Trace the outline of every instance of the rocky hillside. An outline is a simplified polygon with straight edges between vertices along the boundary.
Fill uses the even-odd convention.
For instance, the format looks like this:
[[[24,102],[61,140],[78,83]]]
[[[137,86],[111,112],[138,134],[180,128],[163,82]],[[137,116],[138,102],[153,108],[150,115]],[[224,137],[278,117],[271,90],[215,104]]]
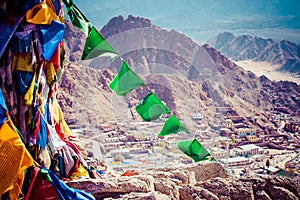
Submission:
[[[250,119],[258,115],[265,124],[271,124],[269,117],[263,113],[274,107],[284,107],[286,112],[291,114],[300,108],[299,102],[300,90],[297,84],[286,82],[272,82],[265,77],[258,77],[251,72],[243,69],[232,62],[209,45],[200,46],[184,35],[173,30],[167,31],[153,25],[146,19],[130,16],[126,19],[120,16],[109,21],[101,31],[113,47],[121,56],[155,93],[171,110],[176,116],[180,118],[189,129],[193,131],[197,129],[197,123],[190,118],[193,113],[203,113],[205,118],[200,122],[218,131],[226,116],[231,115],[244,116],[246,126],[253,126],[266,132],[264,128],[256,126]],[[66,117],[70,121],[78,120],[78,122],[96,124],[100,121],[108,121],[112,120],[125,121],[139,120],[134,110],[135,106],[146,94],[146,90],[141,88],[122,98],[115,94],[107,87],[120,67],[120,61],[116,60],[110,64],[109,59],[102,57],[83,62],[78,60],[78,55],[84,44],[83,36],[67,23],[65,34],[65,44],[67,55],[67,62],[65,73],[61,82],[61,98]],[[225,113],[217,113],[217,107],[231,107],[232,111]]]
[[[247,35],[235,36],[231,33],[228,32],[224,32],[211,39],[209,42],[210,44],[224,55],[229,58],[233,59],[235,61],[239,61],[244,60],[251,59],[255,61],[265,61],[269,62],[273,64],[280,64],[282,70],[292,72],[300,72],[300,46],[288,41],[284,40],[277,42],[270,39],[265,39],[258,37],[254,37]]]
[[[147,85],[171,110],[185,125],[191,132],[199,129],[199,124],[207,125],[209,134],[219,134],[221,125],[228,116],[243,116],[243,125],[252,126],[267,134],[270,129],[264,126],[273,123],[266,112],[274,108],[280,112],[291,113],[300,109],[300,86],[291,82],[273,82],[263,76],[258,77],[250,71],[246,71],[232,62],[216,50],[208,45],[200,46],[184,35],[173,30],[168,31],[152,25],[150,20],[131,16],[126,19],[119,17],[113,18],[101,31],[110,43]],[[219,163],[210,163],[202,162],[197,164],[159,168],[138,169],[138,175],[128,177],[124,176],[112,177],[104,175],[103,179],[70,181],[66,184],[72,187],[89,191],[98,199],[264,199],[300,199],[299,184],[289,178],[266,176],[250,176],[238,178],[229,176]],[[134,111],[135,105],[146,95],[146,88],[142,87],[123,97],[118,96],[107,87],[120,68],[120,59],[110,63],[108,58],[98,58],[84,62],[80,61],[80,53],[84,45],[84,36],[66,22],[65,41],[66,54],[65,71],[60,82],[59,99],[67,121],[71,124],[93,126],[112,121],[118,123],[123,121],[134,128],[133,122],[141,120]],[[192,120],[190,115],[200,112],[205,116],[200,123]],[[220,112],[223,108],[230,108],[230,111]],[[258,117],[256,121],[252,119]]]
[[[247,176],[239,178],[228,175],[219,163],[202,163],[177,166],[172,166],[168,168],[150,168],[144,171],[135,171],[135,176],[122,176],[114,178],[106,178],[95,180],[85,180],[73,181],[66,183],[72,187],[77,188],[91,192],[97,199],[123,199],[164,200],[178,199],[189,200],[199,199],[208,200],[235,199],[251,200],[258,199],[295,200],[300,198],[300,188],[297,182],[285,177],[265,176]]]

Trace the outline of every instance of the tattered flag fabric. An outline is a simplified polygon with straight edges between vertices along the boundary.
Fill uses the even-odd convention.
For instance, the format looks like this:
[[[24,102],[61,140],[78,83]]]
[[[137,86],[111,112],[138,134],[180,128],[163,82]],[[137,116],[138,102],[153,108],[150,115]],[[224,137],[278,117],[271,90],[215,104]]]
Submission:
[[[38,167],[34,167],[31,173],[30,172],[30,171],[26,173],[30,173],[30,178],[29,187],[25,197],[24,200],[34,200],[49,199],[47,200],[54,199],[60,199],[60,198],[54,187],[52,183],[52,179],[48,173],[48,171],[43,168],[41,169]]]
[[[36,25],[32,24],[25,24],[27,25],[19,26],[19,27],[16,32],[12,38],[11,43],[11,47],[14,52],[24,53],[28,53],[30,48],[30,44],[32,39],[32,31],[34,31],[36,27]]]
[[[37,137],[36,142],[41,148],[41,149],[45,149],[47,144],[49,140],[49,138],[47,128],[47,123],[42,115],[44,114],[42,113],[40,113],[40,126],[39,128]]]
[[[21,13],[25,14],[26,12],[32,8],[40,3],[40,0],[25,0],[22,2],[24,2],[21,9]]]
[[[210,153],[195,139],[191,139],[193,140],[182,141],[178,142],[177,146],[181,151],[190,157],[196,162],[197,162],[209,159],[206,157],[210,156]]]
[[[29,107],[33,104],[34,98],[35,94],[34,96],[34,92],[37,88],[35,79],[36,80],[35,76],[36,77],[35,73],[34,72],[34,75],[30,84],[28,88],[27,89],[26,93],[24,95],[24,102],[27,107]]]
[[[24,95],[27,91],[30,86],[30,85],[32,81],[33,76],[34,78],[34,73],[30,72],[22,71],[16,71],[14,74],[14,75],[16,79],[18,84],[17,87],[22,95]]]
[[[151,92],[151,93],[144,97],[136,108],[136,112],[146,121],[149,121],[158,119],[164,114],[169,114],[170,112],[170,111],[159,99],[156,95]]]
[[[126,94],[144,84],[142,80],[138,77],[134,71],[133,72],[124,60],[122,63],[122,66],[115,78],[112,81],[109,86],[109,87],[119,95],[121,96],[125,96]]]
[[[89,21],[78,8],[73,2],[73,0],[63,0],[63,1],[67,8],[67,12],[73,25],[78,28],[82,30],[87,37],[89,32],[89,27],[91,28],[92,25],[91,24]]]
[[[73,0],[63,0],[63,2],[67,8],[68,9],[72,7],[73,5],[74,7],[74,3]]]
[[[64,33],[64,24],[57,21],[53,20],[51,26],[42,26],[41,28],[42,36],[41,40],[42,46],[42,54],[45,60],[49,61],[63,37]]]
[[[50,170],[48,170],[48,172],[52,180],[52,184],[54,187],[60,198],[61,199],[70,199],[87,200],[94,200],[95,198],[91,193],[80,190],[73,188],[71,188],[62,181]]]
[[[165,123],[162,130],[161,131],[157,136],[164,136],[179,132],[184,132],[189,133],[189,129],[188,131],[177,118],[173,115],[165,122]]]
[[[60,20],[55,11],[53,8],[54,8],[52,1],[42,1],[37,5],[35,6],[31,9],[26,12],[26,18],[27,22],[35,24],[41,24],[50,25],[53,20],[59,21]],[[47,2],[49,2],[53,5],[48,5]]]
[[[54,64],[50,62],[46,62],[45,65],[45,72],[48,85],[51,86],[58,80],[57,77],[57,75]]]
[[[9,121],[5,121],[1,127],[0,132],[0,171],[1,177],[0,192],[0,196],[9,191],[9,195],[10,199],[17,199],[22,193],[21,188],[23,184],[24,180],[24,171],[29,167],[34,165],[34,161],[18,134],[11,126]]]
[[[14,25],[10,25],[6,23],[3,23],[0,18],[0,22],[0,54],[0,58],[1,58],[9,42],[13,36],[17,28],[21,22],[23,20],[24,16],[21,17],[17,18],[14,19]]]
[[[14,52],[12,58],[11,68],[12,72],[20,71],[29,72],[34,72],[35,68],[35,65],[32,64],[32,53],[23,54],[23,53]]]
[[[7,110],[8,110],[6,105],[5,102],[2,92],[1,88],[0,91],[0,126],[7,120],[7,116],[6,115]]]
[[[87,37],[83,53],[81,60],[85,60],[97,57],[106,53],[111,53],[117,55],[117,53],[111,46],[98,31],[97,31],[95,27],[93,26],[89,31],[88,37]]]

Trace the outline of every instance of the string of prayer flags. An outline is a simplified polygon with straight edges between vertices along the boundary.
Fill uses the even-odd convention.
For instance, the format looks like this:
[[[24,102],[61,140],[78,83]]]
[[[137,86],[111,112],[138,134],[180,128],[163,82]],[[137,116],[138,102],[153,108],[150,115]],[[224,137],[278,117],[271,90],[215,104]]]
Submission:
[[[73,2],[73,0],[63,0],[64,4],[66,5],[67,11],[68,14],[73,25],[78,28],[82,30],[86,36],[88,36],[89,30],[90,27],[91,29],[91,24],[89,21],[78,8]]]
[[[117,52],[113,48],[88,20],[73,2],[73,0],[63,0],[63,1],[67,8],[67,12],[70,17],[72,24],[76,27],[82,30],[87,37],[81,60],[85,60],[95,58],[104,54],[108,55],[118,56]],[[135,72],[130,68],[126,62],[122,61],[122,66],[118,73],[109,85],[110,89],[120,96],[124,96],[133,90],[145,84],[142,81]],[[136,108],[136,112],[141,116],[144,121],[150,121],[159,119],[162,115],[171,113],[170,111],[160,100],[154,93],[150,92],[147,96],[144,97]],[[196,139],[178,142],[178,148],[184,153],[192,158],[196,162],[210,159],[210,154]],[[157,136],[164,136],[179,132],[183,132],[190,133],[173,114],[165,123],[161,131]]]
[[[134,71],[132,71],[125,61],[122,61],[122,66],[115,78],[112,81],[109,86],[109,87],[119,95],[122,96],[124,96],[131,91],[139,87],[140,86],[144,85],[143,81],[138,77]]]
[[[158,119],[164,114],[169,114],[170,112],[170,111],[159,99],[156,95],[151,92],[146,96],[144,97],[136,108],[136,112],[142,117],[144,121],[149,121]]]
[[[82,57],[80,58],[83,60],[91,59],[99,56],[105,53],[111,53],[115,55],[119,55],[117,53],[111,46],[104,38],[89,21],[78,8],[73,2],[73,0],[63,0],[63,1],[67,8],[67,12],[72,22],[72,24],[82,30],[87,37]]]
[[[210,156],[210,153],[195,139],[191,139],[193,140],[182,141],[178,142],[177,146],[181,151],[190,157],[196,162],[197,162],[209,159],[206,157]]]
[[[165,123],[162,130],[161,131],[157,136],[164,136],[179,132],[184,132],[189,133],[189,129],[188,131],[182,124],[176,117],[177,116],[172,115]]]

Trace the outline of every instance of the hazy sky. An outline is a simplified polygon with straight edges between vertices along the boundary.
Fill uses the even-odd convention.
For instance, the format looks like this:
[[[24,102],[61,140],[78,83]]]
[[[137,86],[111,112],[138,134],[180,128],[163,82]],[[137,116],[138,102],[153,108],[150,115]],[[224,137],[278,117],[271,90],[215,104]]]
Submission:
[[[100,30],[111,18],[122,14],[126,19],[129,14],[146,18],[151,20],[154,25],[167,29],[174,29],[186,35],[199,42],[203,42],[221,32],[225,31],[231,31],[237,34],[247,34],[265,37],[271,37],[275,39],[287,39],[300,44],[300,0],[207,0],[114,0],[74,0],[74,2],[92,23]]]

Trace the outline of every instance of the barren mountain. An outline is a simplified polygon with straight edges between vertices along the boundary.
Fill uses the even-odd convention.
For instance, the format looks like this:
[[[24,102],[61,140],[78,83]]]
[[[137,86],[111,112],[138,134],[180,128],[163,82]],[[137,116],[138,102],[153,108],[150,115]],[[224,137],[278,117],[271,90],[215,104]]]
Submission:
[[[251,119],[258,116],[267,124],[272,124],[269,118],[265,113],[276,105],[277,108],[283,108],[284,112],[292,114],[300,108],[299,100],[300,94],[299,84],[287,82],[273,82],[265,77],[258,77],[250,71],[246,71],[232,62],[215,49],[207,45],[200,46],[184,35],[173,30],[167,31],[151,24],[149,20],[137,17],[130,16],[126,19],[120,16],[110,20],[101,32],[107,39],[112,46],[142,79],[147,85],[171,110],[175,115],[181,119],[190,130],[196,131],[198,123],[192,120],[191,116],[195,113],[201,113],[205,116],[200,123],[207,125],[213,130],[218,131],[225,119],[229,116],[242,116],[245,127],[254,127],[264,132],[269,132],[267,128],[257,126]],[[78,123],[90,123],[94,125],[102,121],[108,121],[112,120],[128,122],[141,119],[136,114],[134,109],[136,104],[146,95],[146,88],[140,88],[132,92],[123,98],[118,96],[107,87],[120,67],[120,60],[116,59],[111,64],[108,57],[101,57],[88,61],[80,62],[76,59],[84,44],[83,36],[69,24],[66,23],[65,43],[68,63],[67,69],[61,81],[61,100],[66,117],[70,122],[76,119]],[[220,107],[229,107],[230,111],[222,112],[218,111]]]
[[[223,32],[218,35],[209,41],[211,45],[227,57],[232,59],[235,61],[248,60],[250,59],[256,61],[266,61],[272,64],[277,64],[281,65],[281,70],[292,72],[300,72],[300,46],[288,41],[284,40],[276,42],[271,39],[265,39],[258,37],[254,37],[247,35],[235,36],[231,33],[227,32]]]
[[[258,133],[267,134],[272,133],[276,124],[267,113],[272,112],[289,114],[297,117],[300,106],[300,86],[292,82],[274,82],[263,76],[259,77],[235,64],[209,45],[200,46],[184,35],[173,30],[168,31],[152,25],[149,20],[130,16],[126,19],[119,16],[111,20],[101,31],[113,47],[146,84],[146,87],[140,87],[124,97],[118,96],[107,87],[121,66],[120,58],[111,62],[106,56],[83,62],[79,60],[84,43],[84,36],[66,22],[65,41],[66,54],[65,71],[60,82],[59,99],[67,121],[71,124],[93,126],[113,121],[117,124],[127,124],[126,128],[135,128],[134,122],[142,120],[135,112],[135,107],[150,89],[162,100],[190,131],[195,132],[204,125],[208,135],[219,134],[225,119],[232,119],[240,122],[241,126],[256,128]],[[89,191],[98,199],[235,199],[297,199],[299,195],[298,184],[289,178],[273,176],[250,176],[238,178],[228,175],[219,163],[201,163],[163,168],[139,169],[139,175],[128,177],[107,178],[96,180],[79,180],[67,182],[69,186]],[[192,121],[192,114],[202,113],[205,117],[200,121]],[[159,126],[157,122],[153,122],[153,127]]]

